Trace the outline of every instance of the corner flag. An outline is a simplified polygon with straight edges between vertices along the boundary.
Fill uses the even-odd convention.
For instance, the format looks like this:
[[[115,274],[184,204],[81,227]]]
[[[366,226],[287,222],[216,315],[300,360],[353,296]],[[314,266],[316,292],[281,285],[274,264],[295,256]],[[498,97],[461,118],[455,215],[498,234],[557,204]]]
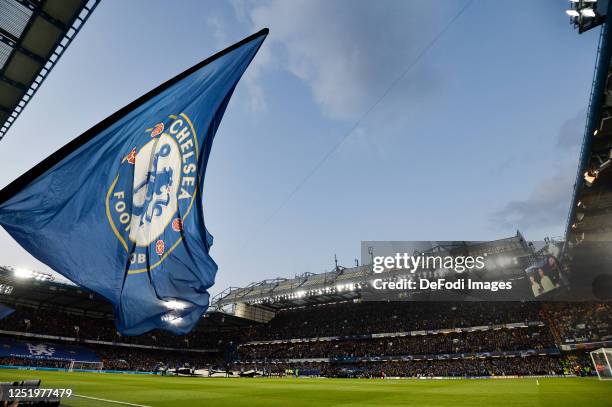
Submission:
[[[202,192],[206,167],[214,136],[236,85],[269,33],[264,29],[196,65],[129,104],[81,135],[0,191],[0,224],[23,247],[35,257],[72,281],[106,297],[114,305],[117,329],[125,335],[138,335],[157,327],[182,334],[190,331],[208,307],[209,298],[208,289],[213,285],[217,266],[208,253],[213,239],[205,227],[202,208]]]

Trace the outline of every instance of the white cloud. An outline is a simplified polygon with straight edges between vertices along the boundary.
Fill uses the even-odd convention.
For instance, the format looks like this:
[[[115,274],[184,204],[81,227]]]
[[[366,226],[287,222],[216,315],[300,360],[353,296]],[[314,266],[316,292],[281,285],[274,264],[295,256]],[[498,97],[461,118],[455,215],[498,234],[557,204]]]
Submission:
[[[560,165],[555,165],[551,168],[555,173],[546,176],[535,186],[526,198],[509,202],[502,209],[491,214],[490,220],[495,227],[505,228],[516,227],[525,230],[541,228],[545,230],[556,230],[561,231],[565,225],[575,181],[577,161],[576,155],[579,151],[582,139],[586,117],[586,110],[581,110],[560,125],[559,132],[555,140],[556,144],[550,151],[559,157]]]
[[[272,62],[277,63],[302,80],[309,86],[314,100],[325,115],[335,118],[351,119],[363,113],[395,78],[405,69],[422,48],[439,30],[459,4],[442,4],[425,1],[386,1],[381,3],[346,0],[329,1],[313,0],[271,0],[262,4],[236,1],[232,3],[237,19],[249,19],[255,29],[269,27],[271,31],[268,41],[273,54],[260,59],[259,66],[263,66]],[[256,92],[253,96],[261,103],[264,97]]]
[[[255,113],[262,113],[268,110],[264,94],[264,89],[261,84],[261,76],[264,66],[268,66],[270,58],[268,47],[264,45],[258,53],[257,57],[252,61],[242,79],[248,98],[248,108]],[[232,34],[234,34],[228,26],[228,23],[220,14],[212,15],[207,18],[207,24],[211,31],[218,49],[221,49],[238,40],[232,41]],[[235,16],[238,21],[243,21],[246,17],[245,15],[246,9],[240,6],[241,3],[235,1],[231,3]],[[242,33],[241,35],[245,36],[251,33]]]
[[[508,203],[500,210],[492,214],[490,220],[496,227],[505,228],[517,228],[521,230],[529,230],[540,229],[561,231],[567,215],[572,192],[575,173],[575,169],[568,167],[558,174],[545,178],[537,184],[526,199],[512,201]]]

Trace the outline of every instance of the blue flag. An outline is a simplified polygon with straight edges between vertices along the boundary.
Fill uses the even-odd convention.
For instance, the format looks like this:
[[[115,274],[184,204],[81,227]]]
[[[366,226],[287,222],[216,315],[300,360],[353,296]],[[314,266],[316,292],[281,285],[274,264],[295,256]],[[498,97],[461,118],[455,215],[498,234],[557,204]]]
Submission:
[[[180,334],[189,332],[207,309],[209,301],[208,289],[213,285],[217,266],[209,254],[213,237],[206,231],[202,208],[204,175],[214,136],[234,89],[266,37],[268,30],[264,29],[198,64],[131,103],[81,135],[0,191],[0,223],[15,240],[35,257],[72,281],[106,297],[114,306],[117,330],[126,335],[138,335],[158,327]]]

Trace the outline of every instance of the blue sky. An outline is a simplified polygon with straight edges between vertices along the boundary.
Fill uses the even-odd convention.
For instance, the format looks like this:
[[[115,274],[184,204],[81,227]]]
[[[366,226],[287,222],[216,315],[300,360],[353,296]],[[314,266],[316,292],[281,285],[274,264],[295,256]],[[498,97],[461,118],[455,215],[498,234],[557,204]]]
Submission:
[[[474,0],[460,17],[415,64],[415,59],[467,2],[463,0],[413,1],[310,0],[218,1],[104,0],[0,145],[2,160],[0,182],[2,187],[91,126],[155,86],[215,52],[266,26],[271,33],[234,95],[217,134],[207,172],[204,198],[207,226],[216,239],[211,253],[220,266],[214,291],[263,279],[330,270],[335,252],[341,264],[351,265],[360,253],[360,240],[487,240],[512,236],[518,228],[531,240],[562,235],[576,169],[597,46],[598,29],[578,36],[564,15],[565,2],[554,0],[520,3],[494,0]],[[46,270],[1,230],[2,264]],[[313,174],[313,167],[358,123],[357,127]],[[375,108],[363,116],[409,66],[413,66]]]

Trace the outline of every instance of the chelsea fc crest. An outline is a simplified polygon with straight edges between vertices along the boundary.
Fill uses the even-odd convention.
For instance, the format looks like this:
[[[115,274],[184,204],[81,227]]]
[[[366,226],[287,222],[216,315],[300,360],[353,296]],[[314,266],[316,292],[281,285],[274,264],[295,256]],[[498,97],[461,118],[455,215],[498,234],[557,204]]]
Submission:
[[[140,273],[156,267],[182,242],[183,223],[192,209],[198,187],[198,150],[197,135],[189,118],[184,113],[177,116],[171,115],[166,122],[160,122],[145,130],[122,159],[117,176],[109,187],[106,197],[106,212],[111,228],[130,257],[129,273]]]

